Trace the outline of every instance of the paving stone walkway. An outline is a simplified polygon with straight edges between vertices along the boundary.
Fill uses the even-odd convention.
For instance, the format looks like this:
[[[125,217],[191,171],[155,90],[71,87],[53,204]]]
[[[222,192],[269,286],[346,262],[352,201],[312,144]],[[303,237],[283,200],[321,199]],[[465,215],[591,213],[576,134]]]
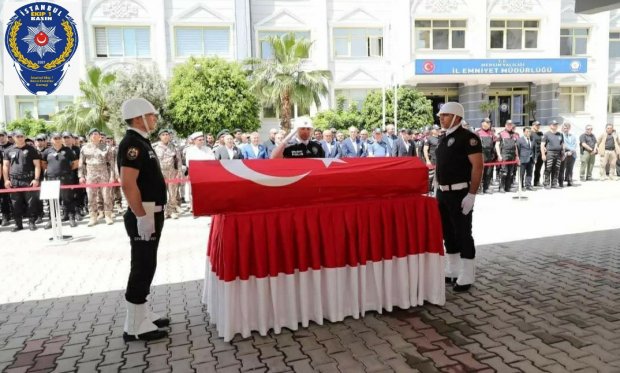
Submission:
[[[218,337],[204,306],[200,302],[202,284],[200,280],[155,286],[152,293],[154,310],[171,316],[170,338],[149,343],[139,342],[125,344],[122,339],[124,306],[122,290],[83,295],[0,304],[0,371],[7,372],[241,372],[474,372],[620,372],[620,230],[616,229],[486,245],[478,248],[478,281],[470,293],[455,294],[448,289],[446,306],[442,307],[429,305],[382,314],[372,313],[359,320],[349,318],[341,323],[312,324],[309,328],[263,337],[257,334],[245,339],[238,337],[228,344]]]

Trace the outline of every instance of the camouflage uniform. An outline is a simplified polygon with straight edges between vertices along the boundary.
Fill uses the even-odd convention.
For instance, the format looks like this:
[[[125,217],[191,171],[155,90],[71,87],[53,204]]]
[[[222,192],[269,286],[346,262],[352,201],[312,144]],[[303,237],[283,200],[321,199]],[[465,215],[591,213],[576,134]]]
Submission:
[[[112,178],[116,179],[114,153],[106,146],[102,147],[89,142],[81,150],[79,162],[78,174],[79,178],[85,178],[87,184],[96,183],[109,183]],[[97,197],[102,195],[104,212],[108,215],[112,213],[113,203],[110,187],[102,188],[87,188],[88,202],[88,206],[91,216],[97,213],[98,208]]]
[[[182,161],[181,154],[174,145],[170,142],[166,145],[162,142],[158,142],[154,148],[160,163],[160,168],[165,179],[172,179],[180,177],[182,170]],[[172,184],[167,184],[168,196],[168,202],[165,209],[165,216],[167,217],[177,213],[179,184],[174,183]]]

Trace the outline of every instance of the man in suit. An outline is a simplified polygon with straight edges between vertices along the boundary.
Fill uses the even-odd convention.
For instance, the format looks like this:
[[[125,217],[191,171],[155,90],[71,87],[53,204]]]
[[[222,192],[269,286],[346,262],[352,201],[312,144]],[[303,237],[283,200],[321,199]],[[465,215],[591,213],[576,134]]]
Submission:
[[[398,139],[398,137],[395,133],[395,126],[391,124],[389,124],[385,127],[386,133],[384,137],[384,141],[388,144],[388,148],[391,153],[394,146],[394,145]]]
[[[401,136],[396,141],[394,146],[392,150],[392,156],[399,157],[415,157],[416,155],[415,143],[411,138],[413,134],[413,130],[401,129]]]
[[[227,133],[224,137],[224,146],[218,147],[215,151],[215,156],[216,160],[224,160],[239,159],[243,159],[243,156],[241,152],[235,144],[233,136]]]
[[[279,131],[275,128],[271,128],[269,131],[269,139],[264,142],[263,146],[265,147],[268,159],[270,157],[271,153],[276,146],[277,145],[275,139],[276,135]]]
[[[535,162],[535,158],[534,154],[536,145],[532,143],[530,127],[525,127],[523,131],[523,136],[517,140],[518,158],[520,161],[520,182],[522,187],[529,191],[534,190],[532,186],[532,179],[533,169]]]
[[[246,144],[241,147],[241,152],[244,159],[268,159],[267,151],[263,145],[259,143],[260,139],[258,132],[254,132],[250,134],[250,143]]]
[[[320,143],[325,153],[325,158],[341,158],[342,152],[339,144],[333,139],[333,135],[331,130],[325,130],[322,134],[323,139]]]
[[[362,157],[366,156],[365,147],[361,140],[359,139],[358,134],[358,129],[352,125],[349,129],[349,138],[343,141],[341,145],[343,158],[350,157]]]

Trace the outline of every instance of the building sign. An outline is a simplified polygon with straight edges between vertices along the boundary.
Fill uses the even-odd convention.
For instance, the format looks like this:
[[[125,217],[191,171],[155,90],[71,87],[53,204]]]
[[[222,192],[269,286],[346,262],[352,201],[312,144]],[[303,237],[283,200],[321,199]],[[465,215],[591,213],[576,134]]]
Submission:
[[[473,59],[469,60],[455,59],[415,59],[415,75],[490,75],[513,74],[556,74],[587,73],[587,58],[551,58],[547,59]]]
[[[3,12],[8,19],[4,20],[7,26],[5,30],[5,58],[4,75],[6,80],[5,89],[5,94],[21,95],[25,94],[48,95],[53,94],[75,95],[78,87],[77,80],[79,65],[74,57],[78,49],[78,22],[74,19],[74,15],[79,15],[81,11],[79,3],[70,1],[61,1],[56,3],[42,2],[21,3],[11,2],[6,3]],[[62,84],[66,80],[68,84]]]

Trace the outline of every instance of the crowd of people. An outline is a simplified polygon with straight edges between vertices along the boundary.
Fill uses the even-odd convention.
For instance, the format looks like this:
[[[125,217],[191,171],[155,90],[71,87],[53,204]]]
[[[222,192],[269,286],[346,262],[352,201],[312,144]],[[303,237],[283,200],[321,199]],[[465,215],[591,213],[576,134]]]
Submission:
[[[620,140],[612,124],[608,124],[603,134],[595,136],[590,125],[578,137],[572,133],[570,123],[549,122],[547,132],[542,132],[540,123],[536,121],[529,127],[524,127],[517,133],[516,126],[508,119],[501,130],[494,126],[489,118],[485,118],[475,130],[463,121],[463,127],[477,134],[481,141],[485,165],[480,193],[514,192],[519,182],[524,190],[560,188],[574,185],[573,169],[577,159],[581,162],[579,181],[591,181],[596,155],[600,155],[600,180],[615,180],[620,174]],[[117,149],[114,138],[92,128],[84,137],[67,132],[36,135],[33,139],[20,131],[0,131],[0,159],[3,165],[0,188],[13,189],[39,186],[42,180],[60,180],[61,185],[82,184],[106,184],[116,182],[120,179],[116,165]],[[262,142],[258,132],[246,133],[239,129],[231,131],[225,129],[216,134],[195,132],[186,139],[176,139],[173,130],[161,129],[153,146],[165,179],[184,178],[188,173],[187,166],[190,160],[269,159],[276,148],[284,142],[295,141],[282,130],[274,129],[269,130],[269,137]],[[390,124],[383,130],[377,128],[371,131],[350,127],[346,133],[335,128],[323,130],[314,128],[310,139],[319,144],[325,157],[332,158],[363,157],[418,157],[429,166],[429,192],[433,193],[434,166],[436,162],[436,150],[444,131],[437,124],[420,130],[402,129],[398,131]],[[63,220],[73,227],[83,218],[88,218],[88,226],[94,226],[101,220],[113,225],[115,213],[123,212],[122,195],[118,186],[61,189],[60,199],[63,207]],[[22,218],[28,218],[28,228],[34,231],[49,213],[35,191],[0,193],[0,211],[2,215],[2,227],[14,222],[13,232],[23,229]],[[181,183],[169,183],[168,198],[164,217],[176,219],[184,210],[181,206],[183,202],[191,203],[191,188]],[[51,228],[49,219],[44,227]]]

